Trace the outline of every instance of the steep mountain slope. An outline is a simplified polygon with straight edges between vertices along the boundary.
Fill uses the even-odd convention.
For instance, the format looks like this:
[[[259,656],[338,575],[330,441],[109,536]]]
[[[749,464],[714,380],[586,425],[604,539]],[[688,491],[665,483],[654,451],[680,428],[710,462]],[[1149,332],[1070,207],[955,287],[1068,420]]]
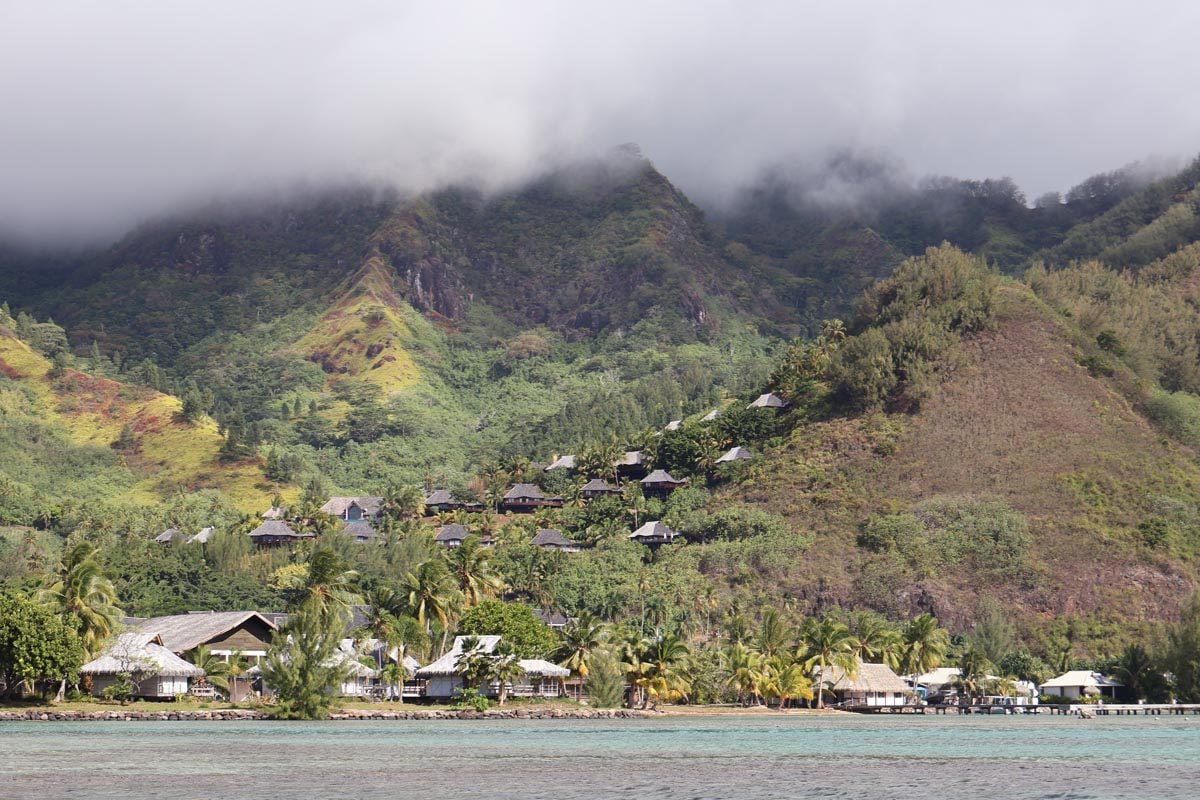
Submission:
[[[1197,582],[1200,551],[1200,467],[1191,446],[1167,438],[1141,412],[1144,387],[1120,362],[1099,362],[1103,351],[1068,318],[1054,313],[1023,284],[1003,282],[993,291],[990,322],[979,331],[958,333],[935,353],[919,404],[893,395],[884,411],[851,415],[819,413],[813,422],[803,422],[728,495],[788,516],[797,530],[814,532],[811,553],[795,569],[784,591],[817,604],[867,605],[898,615],[929,609],[958,629],[980,616],[982,602],[1001,601],[1028,633],[1056,616],[1078,615],[1099,623],[1120,618],[1136,625],[1173,616]],[[864,322],[857,339],[879,330],[910,339],[922,316],[889,317],[886,312]],[[916,299],[914,283],[896,291]],[[859,351],[851,339],[842,352]]]
[[[54,365],[15,336],[11,327],[0,319],[0,400],[5,431],[5,456],[0,472],[6,480],[8,500],[17,497],[45,510],[62,501],[109,498],[151,503],[179,492],[208,488],[219,489],[246,512],[259,511],[278,489],[265,480],[255,459],[227,464],[218,458],[223,439],[210,419],[188,422],[180,419],[181,405],[177,398]]]

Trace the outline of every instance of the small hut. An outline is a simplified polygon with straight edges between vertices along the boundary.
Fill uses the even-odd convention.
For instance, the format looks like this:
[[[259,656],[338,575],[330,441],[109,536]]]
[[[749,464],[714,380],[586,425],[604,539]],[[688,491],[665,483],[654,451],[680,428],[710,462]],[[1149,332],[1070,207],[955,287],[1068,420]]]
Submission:
[[[154,538],[155,543],[162,545],[166,545],[176,541],[183,541],[184,536],[179,529],[172,527],[165,530]]]
[[[661,521],[652,521],[646,523],[630,534],[629,538],[633,541],[652,546],[671,543],[682,534],[675,531]]]
[[[544,469],[545,472],[550,472],[558,470],[565,470],[569,472],[576,469],[577,457],[574,455],[564,455],[557,457],[548,465]]]
[[[562,508],[564,499],[560,496],[547,496],[536,484],[522,483],[517,483],[504,495],[501,505],[505,511],[520,513],[530,512],[543,507],[555,508]]]
[[[447,548],[460,546],[470,534],[463,525],[456,523],[451,523],[438,528],[435,535],[435,542],[439,545]]]
[[[115,685],[126,675],[132,684],[132,696],[150,699],[170,699],[189,692],[189,679],[204,677],[204,670],[184,660],[165,647],[158,634],[150,633],[128,632],[118,635],[113,643],[106,647],[99,657],[80,668],[80,674],[91,677],[93,694],[98,695],[106,688]]]
[[[204,528],[203,528],[197,533],[186,540],[186,544],[190,544],[194,543],[201,544],[206,544],[214,532],[214,527],[209,526]]]
[[[677,480],[663,469],[656,469],[640,481],[645,496],[658,497],[664,499],[677,489],[687,485],[687,480]]]
[[[256,546],[263,547],[289,545],[304,539],[316,538],[314,534],[308,533],[297,533],[281,520],[266,520],[248,534]]]
[[[552,550],[565,553],[575,553],[581,550],[580,543],[567,539],[558,529],[539,529],[533,538],[531,544],[536,547],[547,550]]]
[[[778,396],[772,393],[767,393],[761,395],[747,406],[747,409],[753,409],[757,408],[768,409],[772,409],[777,411],[787,409],[791,405]]]
[[[341,533],[346,536],[354,539],[356,543],[364,544],[373,541],[378,537],[378,533],[369,522],[363,519],[348,523],[344,526]]]
[[[908,704],[913,693],[911,688],[887,664],[875,663],[866,663],[859,661],[854,675],[850,676],[835,666],[825,667],[824,683],[834,696],[836,704],[851,708],[877,708],[902,707]],[[815,675],[814,680],[821,678]]]
[[[732,448],[715,461],[716,464],[729,463],[751,460],[754,456],[745,447],[737,446]]]
[[[462,503],[454,500],[451,492],[446,489],[437,489],[430,493],[424,500],[426,513],[442,513],[457,510],[463,507]]]
[[[337,496],[331,498],[321,507],[321,511],[341,519],[346,522],[352,522],[364,519],[376,519],[381,515],[384,498],[379,496],[370,496],[348,497]]]
[[[636,479],[645,475],[647,470],[646,457],[642,451],[627,451],[613,463],[618,476],[622,478]]]
[[[621,494],[621,489],[600,478],[596,478],[589,481],[580,489],[580,497],[584,499],[589,500],[599,497]]]
[[[1042,694],[1059,695],[1070,700],[1077,700],[1086,695],[1115,697],[1117,689],[1123,687],[1122,683],[1097,672],[1085,670],[1072,670],[1041,684]]]

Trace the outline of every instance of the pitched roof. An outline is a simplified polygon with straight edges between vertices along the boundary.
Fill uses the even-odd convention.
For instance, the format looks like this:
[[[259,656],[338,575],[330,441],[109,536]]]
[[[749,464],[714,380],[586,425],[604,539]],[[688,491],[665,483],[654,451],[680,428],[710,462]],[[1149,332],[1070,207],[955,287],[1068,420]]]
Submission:
[[[522,483],[518,483],[511,488],[504,496],[503,500],[509,500],[525,498],[534,499],[549,499],[536,484]]]
[[[115,641],[103,650],[99,657],[81,667],[80,672],[84,674],[116,674],[124,672],[148,672],[167,677],[199,677],[205,675],[204,670],[182,659],[162,644],[158,634],[144,632],[126,632],[118,635]]]
[[[832,686],[834,691],[843,692],[869,692],[906,693],[912,690],[887,664],[875,663],[866,663],[859,661],[855,675],[851,677],[835,666],[826,666],[825,682]]]
[[[645,457],[642,451],[626,451],[623,455],[614,462],[614,466],[642,466],[645,462]]]
[[[456,636],[453,645],[450,650],[432,663],[421,668],[416,671],[417,677],[425,677],[444,676],[457,674],[456,661],[463,651],[463,640],[473,637]],[[498,635],[482,635],[474,637],[479,641],[477,649],[485,653],[491,653],[502,638]]]
[[[667,471],[660,469],[656,469],[640,481],[641,484],[651,484],[664,483],[681,484],[685,482],[674,478]]]
[[[1100,673],[1084,670],[1073,670],[1056,677],[1042,684],[1042,688],[1086,687],[1099,688],[1121,687],[1123,684]]]
[[[435,536],[435,541],[441,542],[458,541],[465,540],[470,534],[463,525],[456,523],[452,523],[443,526],[438,529]]]
[[[597,478],[589,481],[581,488],[580,492],[599,492],[620,493],[620,488],[613,486],[603,479]]]
[[[951,684],[958,680],[961,674],[961,670],[954,667],[940,667],[928,672],[917,676],[917,683],[929,686],[943,686]]]
[[[741,460],[750,460],[753,456],[745,447],[735,446],[717,459],[715,463],[726,463]]]
[[[710,422],[714,420],[719,417],[723,413],[723,409],[719,408],[715,408],[702,417],[701,420],[705,422]]]
[[[207,543],[215,528],[209,525],[208,527],[203,528],[197,533],[186,540],[187,544],[196,543],[203,544]]]
[[[567,539],[558,529],[539,529],[531,542],[532,545],[542,547],[578,547],[578,543]]]
[[[352,505],[356,505],[369,515],[377,515],[381,510],[385,498],[376,496],[360,496],[356,497],[336,496],[331,498],[320,508],[324,512],[336,516],[343,516]]]
[[[564,455],[558,457],[550,464],[544,468],[544,471],[551,471],[559,469],[574,469],[576,466],[576,455]]]
[[[357,520],[344,526],[342,530],[343,534],[359,540],[368,540],[375,539],[378,535],[377,531],[365,520]]]
[[[253,611],[230,611],[226,612],[202,612],[156,617],[138,622],[135,627],[136,632],[147,634],[157,634],[166,648],[175,653],[182,653],[230,632],[255,617],[272,630],[277,627],[264,616]]]
[[[629,535],[629,539],[658,539],[671,540],[679,534],[661,521],[651,521],[644,524]]]
[[[679,430],[682,426],[682,420],[677,419],[669,421],[663,430],[666,431],[674,431]]]
[[[747,408],[775,408],[780,409],[785,408],[789,405],[783,399],[772,393],[767,393],[761,395],[747,406]]]
[[[523,659],[518,662],[523,672],[530,675],[536,675],[548,677],[568,677],[571,670],[541,659]]]
[[[173,527],[167,529],[155,537],[155,542],[161,544],[166,544],[172,542],[177,537],[182,537],[181,531]]]
[[[278,520],[267,520],[250,532],[249,536],[254,537],[284,537],[307,538],[312,534],[300,534],[290,528],[285,522]]]
[[[269,520],[282,519],[284,515],[284,512],[282,508],[276,506],[272,506],[261,515],[262,519]]]
[[[551,627],[564,626],[570,623],[571,619],[561,611],[555,610],[543,609],[535,609],[534,613],[542,622]]]
[[[450,491],[446,489],[436,489],[426,497],[424,501],[426,506],[439,505],[449,505],[456,504]]]

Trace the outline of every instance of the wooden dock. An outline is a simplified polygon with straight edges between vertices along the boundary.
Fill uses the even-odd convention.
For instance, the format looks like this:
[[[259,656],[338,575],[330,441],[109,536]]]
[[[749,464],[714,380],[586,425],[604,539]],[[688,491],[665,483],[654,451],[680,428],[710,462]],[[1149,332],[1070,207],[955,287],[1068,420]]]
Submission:
[[[1041,704],[1028,706],[1010,705],[975,705],[971,706],[944,704],[924,706],[924,713],[943,714],[955,713],[960,714],[1020,714],[1024,713],[1070,715],[1085,717],[1114,715],[1118,716],[1135,715],[1151,716],[1172,715],[1200,715],[1200,704]]]

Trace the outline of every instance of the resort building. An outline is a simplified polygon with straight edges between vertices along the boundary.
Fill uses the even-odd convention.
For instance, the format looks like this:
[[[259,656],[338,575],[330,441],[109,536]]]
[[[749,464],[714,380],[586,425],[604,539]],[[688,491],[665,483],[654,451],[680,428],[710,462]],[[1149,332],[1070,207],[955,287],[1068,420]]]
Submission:
[[[370,542],[375,540],[379,534],[367,520],[358,520],[347,524],[342,529],[342,534],[354,539],[354,541],[361,544]]]
[[[539,529],[531,542],[533,546],[548,550],[552,550],[565,553],[573,553],[580,552],[581,544],[566,538],[558,529]]]
[[[745,447],[737,446],[732,448],[714,461],[716,464],[731,463],[750,460],[754,457]]]
[[[876,663],[866,663],[860,661],[853,676],[834,666],[827,666],[825,670],[824,683],[827,690],[832,692],[835,704],[847,708],[900,708],[912,703],[913,693],[909,686],[886,664]]]
[[[315,538],[315,534],[309,533],[298,533],[281,520],[267,520],[250,532],[249,536],[255,545],[261,547],[267,547],[293,544],[301,540]]]
[[[621,494],[621,489],[608,483],[607,481],[598,478],[588,481],[580,490],[580,497],[586,500],[590,500],[599,497]]]
[[[671,543],[681,534],[673,530],[662,521],[652,521],[646,523],[630,534],[629,538],[633,541],[652,546]]]
[[[233,611],[229,612],[197,612],[130,621],[135,632],[156,637],[170,652],[183,656],[202,645],[207,646],[214,655],[228,657],[235,652],[253,660],[264,658],[277,626],[263,615],[252,611]]]
[[[531,512],[540,508],[562,508],[564,499],[560,496],[546,496],[536,484],[520,483],[513,486],[504,496],[501,505],[505,511],[519,513]]]
[[[470,534],[463,525],[456,523],[451,523],[437,529],[435,536],[435,542],[440,546],[449,548],[461,546]]]
[[[165,646],[158,635],[150,633],[127,632],[118,635],[113,643],[104,649],[100,656],[80,668],[80,674],[90,681],[92,695],[99,695],[107,688],[118,683],[127,674],[133,685],[133,697],[149,699],[172,699],[189,691],[189,680],[204,677],[204,670],[182,659]]]
[[[767,393],[760,396],[748,405],[747,409],[761,408],[766,409],[782,410],[787,408],[791,405],[773,393]]]
[[[1116,692],[1123,684],[1098,672],[1083,670],[1074,670],[1065,673],[1042,684],[1041,689],[1042,694],[1061,696],[1070,700],[1078,700],[1085,696],[1093,696],[1115,698]]]
[[[576,467],[577,460],[575,455],[563,455],[553,459],[551,463],[544,468],[544,472],[549,472],[559,470],[573,471]]]
[[[346,522],[352,522],[365,519],[376,519],[381,515],[384,498],[375,496],[363,496],[359,497],[332,497],[321,507],[321,511],[341,519]]]
[[[478,652],[492,654],[502,639],[497,635],[485,635],[473,637],[457,636],[450,650],[434,662],[415,671],[415,678],[426,681],[424,696],[433,699],[448,700],[464,688],[464,682],[458,666],[458,660],[463,653],[464,641],[475,638]],[[568,669],[540,659],[523,659],[518,662],[524,674],[509,685],[508,696],[541,697],[562,697],[562,681],[571,674]],[[475,688],[484,696],[497,696],[499,685],[494,680],[487,685]]]
[[[647,469],[646,459],[643,451],[626,451],[623,456],[616,460],[613,465],[619,477],[629,479],[637,479],[645,476]]]
[[[687,485],[688,480],[677,480],[663,469],[656,469],[640,481],[643,492],[647,497],[656,497],[664,499],[676,490]]]

